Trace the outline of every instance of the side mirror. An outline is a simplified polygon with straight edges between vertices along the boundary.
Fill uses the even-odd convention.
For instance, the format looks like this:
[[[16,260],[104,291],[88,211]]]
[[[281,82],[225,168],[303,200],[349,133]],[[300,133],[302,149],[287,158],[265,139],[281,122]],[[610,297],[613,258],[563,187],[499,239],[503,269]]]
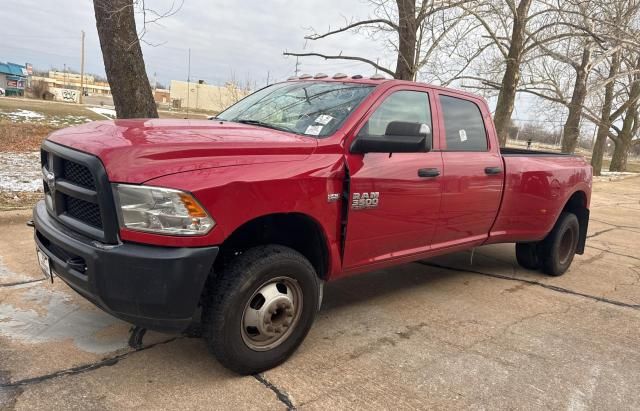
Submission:
[[[430,151],[431,147],[430,140],[431,131],[428,125],[421,123],[394,121],[388,124],[384,136],[359,135],[351,146],[350,152],[363,154],[370,152],[393,153],[426,152]]]

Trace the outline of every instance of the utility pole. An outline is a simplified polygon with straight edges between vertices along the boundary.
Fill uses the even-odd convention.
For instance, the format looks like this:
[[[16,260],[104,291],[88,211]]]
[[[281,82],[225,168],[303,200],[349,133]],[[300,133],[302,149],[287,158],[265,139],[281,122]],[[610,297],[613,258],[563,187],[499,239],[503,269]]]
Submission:
[[[266,84],[268,86],[270,83],[270,72],[268,69],[267,73],[267,77]]]
[[[187,106],[186,117],[188,120],[189,116],[189,107],[190,101],[189,103],[190,97],[190,66],[191,50],[189,47],[188,52],[188,66],[187,85]]]
[[[85,46],[84,48],[85,40],[85,33],[83,29],[81,32],[81,55],[80,86],[80,92],[79,103],[81,104],[83,103],[84,89],[84,62]]]
[[[296,78],[299,74],[299,65],[300,65],[299,61],[299,57],[297,56],[296,55],[295,72],[295,73]]]

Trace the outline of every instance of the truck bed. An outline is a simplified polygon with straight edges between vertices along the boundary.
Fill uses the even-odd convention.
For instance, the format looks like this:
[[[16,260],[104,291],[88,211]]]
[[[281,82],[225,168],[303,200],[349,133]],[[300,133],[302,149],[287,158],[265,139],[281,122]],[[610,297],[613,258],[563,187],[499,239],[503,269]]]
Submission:
[[[495,222],[491,230],[489,242],[514,242],[539,241],[550,231],[563,208],[571,196],[577,193],[581,196],[585,207],[588,207],[590,190],[591,166],[579,155],[517,149],[501,149],[505,172],[503,199]]]

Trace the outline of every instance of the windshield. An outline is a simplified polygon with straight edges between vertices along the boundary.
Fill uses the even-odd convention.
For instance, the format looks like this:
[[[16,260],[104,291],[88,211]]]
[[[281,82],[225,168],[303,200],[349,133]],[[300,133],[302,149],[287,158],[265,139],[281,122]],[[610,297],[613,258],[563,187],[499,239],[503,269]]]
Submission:
[[[216,119],[257,125],[317,137],[327,136],[333,134],[348,116],[372,90],[374,86],[362,84],[331,82],[291,82],[275,84],[262,89],[238,102],[217,116]]]

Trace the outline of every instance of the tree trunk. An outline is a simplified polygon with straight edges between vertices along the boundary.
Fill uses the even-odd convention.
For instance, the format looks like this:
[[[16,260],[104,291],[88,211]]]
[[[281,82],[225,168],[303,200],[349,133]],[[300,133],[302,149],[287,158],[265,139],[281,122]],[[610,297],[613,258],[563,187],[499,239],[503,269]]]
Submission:
[[[576,70],[576,76],[572,98],[569,104],[569,113],[564,126],[562,145],[562,152],[567,153],[573,153],[577,145],[580,131],[580,123],[582,116],[582,112],[587,93],[587,83],[589,71],[588,67],[591,61],[591,48],[588,46],[584,48],[581,65]]]
[[[598,127],[596,140],[595,140],[592,153],[591,163],[593,170],[593,174],[598,177],[601,173],[602,165],[606,143],[611,126],[612,120],[610,117],[613,103],[615,83],[614,81],[610,81],[605,87],[605,93],[603,105],[601,113],[600,123]],[[618,73],[620,66],[620,52],[615,52],[612,58],[608,79],[613,79]]]
[[[507,140],[511,118],[514,108],[517,89],[520,79],[520,68],[524,46],[526,22],[530,5],[532,0],[521,0],[517,9],[517,13],[514,18],[511,40],[506,65],[506,69],[502,81],[497,103],[494,119],[496,130],[499,140],[500,146],[505,147]]]
[[[106,73],[113,97],[115,107],[118,118],[157,118],[158,114],[151,88],[147,75],[136,27],[135,21],[133,0],[94,0],[94,9],[98,34],[100,41]]]
[[[415,61],[417,35],[416,14],[415,0],[397,0],[398,14],[398,34],[399,38],[398,47],[398,53],[395,74],[395,79],[414,81],[416,72]]]
[[[633,108],[630,106],[623,123],[623,127],[616,142],[611,162],[610,164],[609,171],[613,171],[622,172],[626,171],[628,153],[631,146],[631,142],[633,135],[632,130],[634,121],[633,116],[629,111]],[[637,106],[634,104],[633,110],[637,110]]]
[[[610,165],[609,171],[616,171],[621,172],[626,171],[628,153],[631,147],[632,141],[634,136],[640,127],[638,115],[638,102],[637,100],[629,106],[625,114],[625,118],[623,122],[623,126],[615,144],[614,151]],[[640,79],[633,84],[630,94],[633,97],[636,93],[640,93]]]

